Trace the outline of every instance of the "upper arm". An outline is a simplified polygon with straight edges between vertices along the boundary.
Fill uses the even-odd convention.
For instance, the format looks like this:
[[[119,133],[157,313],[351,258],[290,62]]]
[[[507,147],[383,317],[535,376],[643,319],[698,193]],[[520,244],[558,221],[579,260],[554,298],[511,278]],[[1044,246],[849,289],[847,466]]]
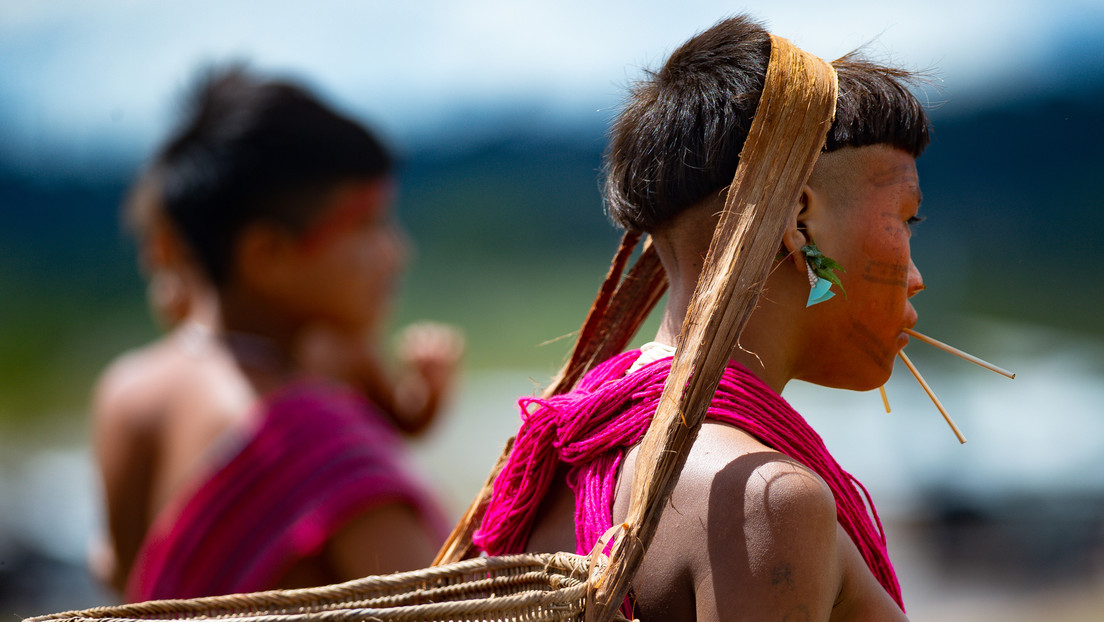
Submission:
[[[639,612],[657,619],[736,620],[828,620],[842,586],[835,502],[830,489],[819,476],[802,465],[766,447],[734,427],[706,424],[691,452],[639,572],[633,582]],[[629,495],[623,486],[618,491],[614,517],[624,517]],[[635,474],[635,454],[631,453],[619,478],[623,483]]]
[[[840,591],[842,577],[839,557],[835,503],[831,491],[819,476],[801,465],[772,452],[745,456],[718,472],[711,486],[708,511],[708,581],[698,582],[699,619],[777,620],[781,619],[828,620]],[[755,462],[754,456],[767,456]]]
[[[375,574],[382,574],[416,569],[428,566],[434,558],[439,542],[430,532],[418,512],[407,503],[393,502],[374,507],[351,520],[330,538],[325,548],[327,561],[338,581],[344,581]]]
[[[907,622],[907,617],[895,601],[869,570],[861,554],[840,526],[841,557],[843,566],[843,590],[834,610],[838,618],[856,622]]]
[[[156,426],[154,414],[146,411],[135,393],[128,365],[124,362],[113,365],[98,381],[92,400],[92,438],[95,457],[102,481],[110,547],[114,560],[101,569],[109,576],[101,577],[120,590],[124,589],[127,576],[148,529],[151,486],[156,454]]]

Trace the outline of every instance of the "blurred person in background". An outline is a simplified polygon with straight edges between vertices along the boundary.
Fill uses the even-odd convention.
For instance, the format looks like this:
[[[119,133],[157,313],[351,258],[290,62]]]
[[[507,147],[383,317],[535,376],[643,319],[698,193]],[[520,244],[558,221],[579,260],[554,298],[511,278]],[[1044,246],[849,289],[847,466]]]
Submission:
[[[172,328],[166,336],[113,362],[98,381],[93,402],[94,445],[104,487],[109,533],[91,561],[97,574],[133,600],[195,596],[325,584],[372,574],[427,566],[447,526],[428,487],[411,468],[398,431],[417,435],[431,423],[450,391],[463,345],[458,331],[429,323],[408,327],[397,343],[404,370],[393,381],[377,345],[409,249],[393,215],[393,159],[377,138],[294,83],[263,78],[237,66],[210,71],[196,87],[182,121],[136,184],[128,205],[128,218],[137,232],[155,314]]]

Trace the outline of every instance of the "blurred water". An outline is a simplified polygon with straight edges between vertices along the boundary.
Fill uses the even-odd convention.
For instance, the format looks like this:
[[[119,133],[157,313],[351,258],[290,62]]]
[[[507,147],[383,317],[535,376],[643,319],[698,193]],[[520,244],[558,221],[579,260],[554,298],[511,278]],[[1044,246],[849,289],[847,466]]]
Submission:
[[[100,489],[90,452],[83,440],[80,426],[75,429],[71,425],[45,428],[16,437],[9,433],[0,436],[0,616],[11,618],[73,608],[83,608],[113,602],[114,596],[93,580],[85,568],[86,552],[94,534],[99,532]]]
[[[1100,417],[1104,347],[1083,338],[1021,326],[989,326],[974,329],[968,350],[1018,374],[1012,381],[916,343],[909,353],[969,441],[960,445],[926,396],[900,364],[887,389],[893,413],[885,414],[878,392],[850,393],[794,383],[785,395],[822,435],[840,463],[868,486],[882,516],[913,620],[1029,620],[1045,616],[1052,621],[1102,620],[1104,609],[1104,418]],[[93,584],[83,569],[85,550],[99,527],[98,483],[80,430],[67,429],[38,435],[38,442],[8,437],[0,441],[0,616],[18,616],[108,603],[113,597]],[[417,459],[437,485],[455,517],[465,508],[516,425],[515,397],[534,393],[549,375],[546,371],[469,371],[453,409],[427,437],[413,445]]]

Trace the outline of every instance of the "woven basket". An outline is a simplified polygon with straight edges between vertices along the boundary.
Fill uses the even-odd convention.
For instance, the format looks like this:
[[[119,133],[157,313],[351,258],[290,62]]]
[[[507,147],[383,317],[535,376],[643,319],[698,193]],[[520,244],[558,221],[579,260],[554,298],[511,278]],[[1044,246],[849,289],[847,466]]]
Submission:
[[[710,403],[724,367],[756,302],[801,190],[820,151],[833,115],[836,96],[836,74],[827,64],[772,35],[771,55],[762,96],[683,327],[659,408],[641,444],[628,515],[607,559],[602,541],[589,556],[561,553],[472,558],[471,537],[483,517],[494,478],[510,452],[510,442],[484,487],[454,531],[432,567],[410,572],[370,577],[332,586],[180,600],[165,600],[32,617],[25,622],[100,620],[225,619],[255,622],[405,621],[626,620],[619,610]],[[632,269],[624,270],[640,235],[627,233],[593,305],[567,364],[545,394],[567,392],[587,370],[625,346],[667,286],[654,250],[647,243]]]
[[[409,572],[375,576],[323,587],[184,599],[162,600],[60,613],[31,618],[26,622],[104,620],[224,619],[242,622],[415,621],[583,621],[592,558],[568,553],[551,553],[477,558]]]

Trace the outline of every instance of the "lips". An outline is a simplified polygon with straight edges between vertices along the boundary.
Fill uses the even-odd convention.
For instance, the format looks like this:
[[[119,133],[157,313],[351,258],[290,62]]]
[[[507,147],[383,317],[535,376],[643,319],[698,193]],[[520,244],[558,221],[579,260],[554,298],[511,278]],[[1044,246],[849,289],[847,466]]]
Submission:
[[[905,348],[910,342],[910,337],[903,332],[899,334],[897,342],[897,350],[899,351]]]
[[[908,329],[914,329],[915,326],[918,320],[918,314],[910,301],[906,308],[906,312],[905,323],[903,328]]]
[[[906,321],[898,337],[898,349],[903,349],[910,341],[910,337],[903,331],[907,329],[913,329],[917,322],[918,318],[917,314],[910,303]]]

